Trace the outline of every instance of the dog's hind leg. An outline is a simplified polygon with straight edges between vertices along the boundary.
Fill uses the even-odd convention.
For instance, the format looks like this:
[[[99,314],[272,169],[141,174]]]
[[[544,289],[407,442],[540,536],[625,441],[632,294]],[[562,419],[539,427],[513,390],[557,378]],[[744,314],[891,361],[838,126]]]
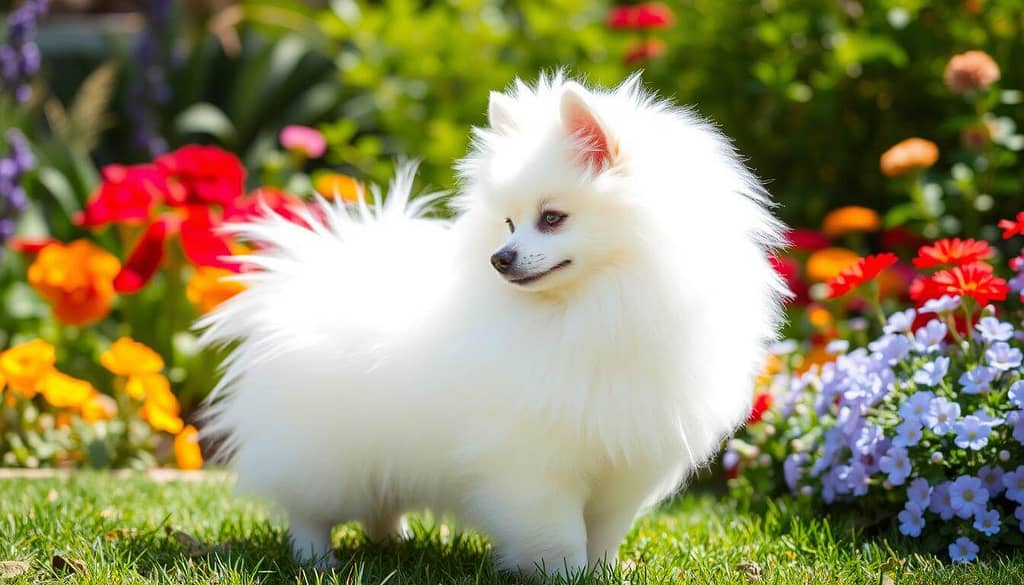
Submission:
[[[394,510],[383,510],[374,514],[369,518],[362,522],[364,533],[367,539],[373,542],[385,542],[391,540],[400,540],[408,536],[408,528],[404,523],[402,514]]]
[[[323,568],[334,566],[337,562],[332,554],[331,531],[334,523],[320,519],[312,519],[307,516],[289,513],[289,534],[293,553],[296,559],[304,563],[308,562]]]

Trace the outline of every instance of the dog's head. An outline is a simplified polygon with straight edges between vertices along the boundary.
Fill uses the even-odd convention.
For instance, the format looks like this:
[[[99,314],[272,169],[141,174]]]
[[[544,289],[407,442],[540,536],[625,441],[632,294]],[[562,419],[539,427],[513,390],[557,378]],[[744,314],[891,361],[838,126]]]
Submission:
[[[488,114],[490,127],[478,134],[477,152],[464,162],[461,171],[473,194],[470,206],[488,233],[489,261],[497,277],[525,292],[548,292],[577,285],[621,260],[633,235],[628,218],[628,203],[623,190],[624,163],[615,131],[601,111],[599,101],[604,98],[575,83],[566,81],[543,92],[521,91],[515,98],[496,92],[491,94]]]

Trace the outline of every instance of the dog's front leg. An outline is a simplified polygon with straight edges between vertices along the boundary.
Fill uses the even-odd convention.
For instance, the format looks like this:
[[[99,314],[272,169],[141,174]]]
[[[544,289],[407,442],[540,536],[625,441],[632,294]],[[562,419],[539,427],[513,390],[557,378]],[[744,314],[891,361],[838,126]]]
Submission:
[[[312,519],[305,515],[289,513],[289,536],[291,543],[294,557],[299,561],[305,563],[311,563],[320,568],[326,568],[336,565],[337,562],[332,553],[331,534],[333,523],[320,519]]]

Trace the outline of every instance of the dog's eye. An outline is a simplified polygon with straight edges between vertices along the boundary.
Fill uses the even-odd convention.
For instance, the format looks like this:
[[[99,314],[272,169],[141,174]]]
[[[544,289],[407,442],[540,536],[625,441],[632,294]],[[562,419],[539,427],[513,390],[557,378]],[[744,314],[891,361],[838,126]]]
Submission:
[[[541,228],[554,228],[561,224],[568,216],[564,213],[556,211],[545,211],[541,217]]]
[[[515,231],[515,226],[513,222],[510,218],[505,218],[505,222],[508,227],[510,231],[510,233],[514,233]]]

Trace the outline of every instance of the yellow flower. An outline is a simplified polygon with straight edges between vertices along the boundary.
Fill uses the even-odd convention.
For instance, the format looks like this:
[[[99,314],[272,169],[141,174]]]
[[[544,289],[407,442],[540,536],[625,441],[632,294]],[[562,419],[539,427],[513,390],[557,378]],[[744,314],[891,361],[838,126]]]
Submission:
[[[145,389],[145,400],[141,409],[141,415],[155,430],[168,432],[174,434],[180,432],[184,425],[180,417],[180,406],[169,385],[158,382],[149,384]]]
[[[183,427],[183,421],[176,415],[158,408],[153,408],[146,404],[142,408],[142,416],[150,425],[154,429],[158,431],[165,431],[172,434],[175,434],[181,431]]]
[[[138,400],[144,400],[148,395],[160,396],[173,395],[170,390],[170,384],[168,379],[161,374],[143,374],[130,376],[126,382],[125,389],[128,395],[132,398]]]
[[[241,283],[224,278],[235,274],[230,271],[222,268],[204,266],[197,269],[189,281],[186,291],[186,295],[189,301],[198,307],[201,313],[207,313],[223,302],[244,290],[245,286]]]
[[[108,314],[115,293],[113,281],[121,269],[120,261],[114,256],[87,240],[81,239],[68,244],[57,242],[48,245],[40,251],[28,271],[28,281],[50,304],[57,319],[63,323],[81,325],[97,321]]]
[[[882,173],[888,177],[896,177],[904,175],[913,170],[931,167],[937,161],[939,154],[938,148],[935,143],[925,139],[915,137],[903,140],[890,148],[880,157],[880,166]]]
[[[830,280],[836,276],[844,269],[854,264],[860,258],[855,252],[844,248],[831,247],[818,250],[811,254],[806,263],[806,273],[809,279],[816,282],[824,282]]]
[[[762,386],[768,384],[773,378],[777,374],[782,371],[782,361],[776,354],[768,354],[763,368],[756,381],[757,385]]]
[[[39,338],[29,342],[20,344],[0,353],[0,372],[5,378],[11,390],[27,398],[31,398],[36,394],[38,385],[53,369],[55,361],[55,347]]]
[[[194,426],[188,425],[179,433],[175,436],[174,443],[174,451],[178,467],[184,470],[192,470],[201,468],[204,462],[198,440],[198,432]]]
[[[872,232],[878,230],[881,226],[881,219],[875,211],[869,208],[858,206],[846,206],[834,210],[828,213],[823,220],[821,231],[829,238],[836,238],[850,233],[861,232]]]
[[[358,203],[361,199],[365,199],[365,191],[361,183],[351,177],[338,173],[328,172],[321,174],[314,179],[314,189],[322,196],[328,199],[339,197],[345,202],[352,203]]]
[[[126,337],[122,337],[114,342],[109,349],[101,354],[100,361],[105,368],[116,375],[127,376],[159,373],[163,369],[164,365],[162,357],[147,346]]]
[[[42,380],[39,386],[39,390],[51,405],[60,408],[79,408],[96,391],[89,382],[59,372],[53,371]]]
[[[113,398],[105,394],[96,392],[81,405],[81,418],[87,422],[93,422],[112,419],[117,413],[117,403]]]

